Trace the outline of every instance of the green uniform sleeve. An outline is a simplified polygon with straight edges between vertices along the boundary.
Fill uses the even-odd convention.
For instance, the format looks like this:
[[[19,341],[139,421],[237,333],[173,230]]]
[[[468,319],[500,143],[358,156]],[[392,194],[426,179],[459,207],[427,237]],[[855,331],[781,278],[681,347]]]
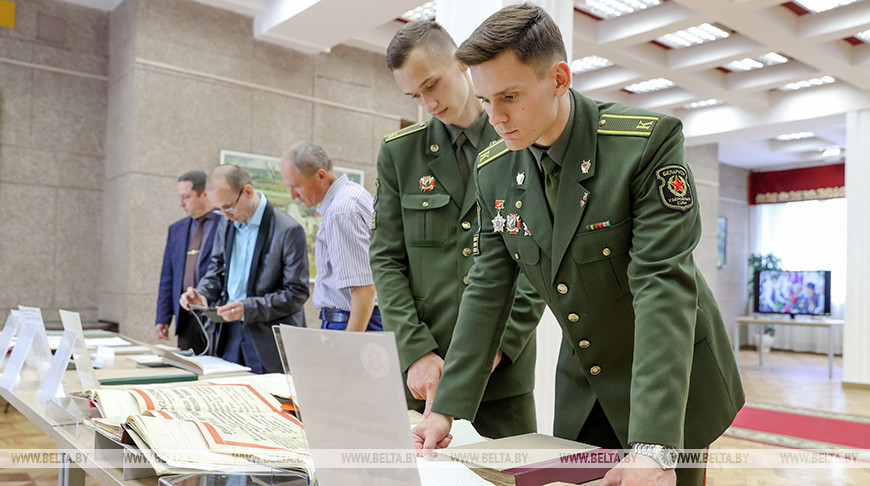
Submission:
[[[684,158],[681,124],[676,118],[664,117],[659,122],[650,137],[631,182],[633,232],[628,273],[635,315],[634,351],[630,395],[629,442],[653,443],[676,447],[683,447],[684,427],[698,306],[698,289],[692,253],[700,239],[701,225],[696,196],[697,192]],[[682,167],[691,207],[673,205],[673,195],[666,192],[663,168],[669,166]]]
[[[397,173],[392,155],[384,142],[382,141],[377,161],[378,177],[378,185],[374,207],[374,214],[372,236],[370,248],[370,262],[377,291],[384,329],[395,333],[402,367],[404,372],[418,359],[427,353],[438,348],[437,343],[426,324],[419,320],[408,275],[408,256],[405,248],[401,201]]]
[[[458,418],[473,419],[484,393],[493,361],[499,347],[510,357],[524,335],[523,326],[516,326],[516,333],[502,343],[517,287],[519,268],[505,247],[501,236],[493,231],[491,225],[486,224],[492,217],[478,190],[478,203],[481,207],[482,224],[479,236],[479,255],[475,256],[474,264],[469,273],[470,284],[463,294],[457,322],[433,406],[434,411]],[[517,311],[517,315],[531,312],[529,304],[522,304],[526,307]]]
[[[518,278],[515,297],[505,332],[502,338],[500,348],[503,352],[505,358],[509,358],[511,362],[515,362],[533,336],[536,328],[540,321],[545,306],[544,302],[524,275],[520,274]]]

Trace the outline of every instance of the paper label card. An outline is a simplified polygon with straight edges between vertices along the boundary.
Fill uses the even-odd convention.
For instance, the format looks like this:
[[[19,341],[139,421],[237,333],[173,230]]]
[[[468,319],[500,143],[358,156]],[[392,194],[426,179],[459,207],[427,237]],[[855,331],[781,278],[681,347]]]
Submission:
[[[33,343],[34,336],[37,331],[35,326],[25,324],[18,334],[18,339],[11,355],[10,360],[3,372],[2,377],[0,377],[0,387],[10,390],[14,390],[20,380],[21,369]]]
[[[41,379],[45,379],[51,364],[52,356],[47,337],[41,310],[38,308],[19,305],[19,311],[25,326],[32,326],[36,329],[30,350],[26,358],[26,363],[37,370]]]
[[[96,377],[83,334],[83,330],[79,313],[64,310],[60,310],[60,315],[65,331],[64,335],[68,332],[72,332],[79,338],[75,340],[73,348],[73,354],[75,362],[75,366],[83,389],[94,389],[101,388]]]
[[[65,396],[62,383],[63,376],[67,368],[68,363],[72,355],[75,344],[81,337],[73,331],[66,330],[63,334],[60,344],[56,351],[49,371],[41,389],[38,399],[39,403],[44,405],[52,398]]]
[[[18,333],[20,320],[17,311],[13,310],[7,318],[3,330],[0,334],[0,360],[0,369],[2,365],[10,348],[13,337]]]

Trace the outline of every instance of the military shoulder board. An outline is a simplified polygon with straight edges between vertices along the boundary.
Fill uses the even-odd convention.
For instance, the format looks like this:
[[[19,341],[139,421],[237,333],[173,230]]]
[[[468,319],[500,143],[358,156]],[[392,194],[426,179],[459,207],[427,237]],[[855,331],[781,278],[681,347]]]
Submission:
[[[488,163],[505,154],[510,151],[503,139],[501,139],[492,144],[479,153],[477,161],[477,168],[481,168]]]
[[[390,134],[384,137],[384,142],[388,142],[416,132],[422,130],[426,128],[426,122],[422,122],[406,127]]]
[[[610,114],[602,114],[598,123],[598,134],[607,135],[621,135],[649,137],[655,125],[658,121],[660,117],[648,116],[622,115]]]

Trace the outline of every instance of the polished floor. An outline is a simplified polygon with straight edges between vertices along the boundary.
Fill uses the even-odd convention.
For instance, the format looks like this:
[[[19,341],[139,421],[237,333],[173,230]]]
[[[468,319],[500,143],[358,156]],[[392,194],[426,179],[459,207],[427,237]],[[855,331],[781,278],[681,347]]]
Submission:
[[[765,356],[765,366],[759,367],[756,351],[740,351],[740,367],[748,401],[870,416],[870,389],[841,387],[842,359],[836,357],[833,380],[827,378],[827,357],[822,355],[782,352],[774,352]],[[707,486],[770,486],[774,485],[863,486],[870,485],[870,464],[865,468],[843,468],[827,465],[814,469],[786,467],[763,469],[708,468]],[[0,401],[0,450],[9,450],[54,448],[52,442],[26,419],[13,409],[3,415]],[[57,473],[52,470],[34,470],[9,469],[0,471],[0,484],[12,486],[53,486],[57,484]],[[711,450],[742,450],[773,447],[762,444],[723,436],[711,446]]]

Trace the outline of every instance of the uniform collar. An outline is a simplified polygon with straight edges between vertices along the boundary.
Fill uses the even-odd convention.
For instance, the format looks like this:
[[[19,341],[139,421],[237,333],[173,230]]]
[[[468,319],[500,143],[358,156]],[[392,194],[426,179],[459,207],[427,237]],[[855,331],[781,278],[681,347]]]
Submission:
[[[449,124],[444,124],[450,137],[451,144],[455,145],[456,141],[460,134],[464,132],[469,141],[474,147],[477,150],[482,149],[481,144],[487,119],[484,111],[479,118],[470,126],[464,130],[456,126]]]
[[[528,147],[540,167],[541,158],[545,152],[559,166],[562,167],[574,127],[575,109],[575,102],[570,90],[566,95],[570,101],[570,110],[567,124],[558,138],[550,147],[544,147],[534,144]]]

